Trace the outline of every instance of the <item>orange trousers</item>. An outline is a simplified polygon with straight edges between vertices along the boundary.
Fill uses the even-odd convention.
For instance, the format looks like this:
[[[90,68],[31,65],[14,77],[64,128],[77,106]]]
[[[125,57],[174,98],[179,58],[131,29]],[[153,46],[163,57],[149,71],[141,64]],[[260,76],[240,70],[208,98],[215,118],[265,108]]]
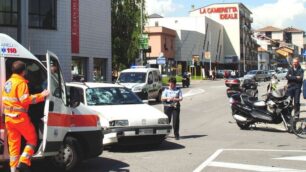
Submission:
[[[34,153],[37,142],[37,137],[35,129],[29,118],[25,118],[23,122],[14,123],[12,119],[6,122],[6,126],[8,137],[9,152],[10,158],[10,167],[12,168],[16,168],[21,162],[29,166],[31,166],[31,158]],[[26,145],[20,157],[21,141],[21,136],[25,138],[26,142]]]

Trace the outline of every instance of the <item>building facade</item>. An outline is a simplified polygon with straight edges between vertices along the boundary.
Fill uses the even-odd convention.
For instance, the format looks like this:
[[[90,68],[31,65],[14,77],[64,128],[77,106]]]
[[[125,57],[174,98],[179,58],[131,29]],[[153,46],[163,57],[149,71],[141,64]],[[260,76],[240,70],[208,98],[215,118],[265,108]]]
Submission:
[[[198,75],[201,72],[200,67],[204,67],[207,71],[210,68],[214,69],[216,65],[221,63],[224,61],[223,56],[223,26],[210,19],[206,17],[168,17],[166,18],[149,18],[147,25],[148,27],[152,26],[156,27],[158,26],[162,26],[176,31],[175,46],[175,56],[174,54],[175,63],[178,73],[189,71],[194,73],[197,71]],[[210,52],[210,59],[205,57],[205,52]],[[150,45],[153,47],[156,45]]]
[[[158,27],[152,26],[154,27],[145,27],[145,28],[144,32],[148,34],[149,39],[148,44],[150,45],[150,49],[151,51],[146,53],[147,64],[148,63],[152,67],[159,67],[162,73],[170,72],[166,70],[171,70],[171,66],[173,66],[175,51],[175,47],[176,31],[168,28],[162,27]],[[160,58],[164,58],[165,60],[164,59],[165,64],[160,64],[164,62],[162,61],[157,61],[161,59],[157,59]]]
[[[8,34],[20,42],[39,58],[43,60],[47,50],[54,52],[59,58],[61,64],[65,79],[69,81],[71,80],[98,81],[111,81],[111,0],[67,0],[63,1],[55,0],[22,0],[19,5],[17,0],[7,0],[5,1],[0,1],[0,32]]]
[[[190,11],[190,16],[205,16],[217,22],[224,26],[224,53],[225,63],[237,63],[236,68],[241,74],[251,69],[257,68],[257,48],[256,43],[252,36],[251,24],[253,23],[252,12],[245,6],[241,3],[218,3],[210,5]]]
[[[268,65],[269,69],[275,69],[278,67],[284,67],[288,66],[288,60],[290,61],[291,56],[292,57],[302,57],[302,53],[304,49],[304,31],[292,27],[288,27],[284,29],[282,29],[275,27],[271,26],[267,26],[256,30],[254,34],[257,40],[257,42],[260,46],[261,48],[266,50],[269,55],[269,60],[268,60],[266,65]],[[260,58],[259,55],[258,58]]]
[[[241,3],[218,3],[191,10],[188,17],[172,18],[173,17],[161,18],[149,18],[148,26],[152,26],[157,25],[170,28],[176,30],[178,37],[176,40],[176,50],[175,61],[189,61],[195,57],[198,56],[201,62],[205,64],[210,63],[210,68],[225,69],[230,69],[239,70],[241,75],[247,71],[253,69],[257,69],[258,64],[257,51],[258,46],[255,39],[252,38],[252,34],[251,25],[253,21],[251,11]],[[211,58],[204,58],[209,55]],[[206,56],[204,55],[206,51]]]

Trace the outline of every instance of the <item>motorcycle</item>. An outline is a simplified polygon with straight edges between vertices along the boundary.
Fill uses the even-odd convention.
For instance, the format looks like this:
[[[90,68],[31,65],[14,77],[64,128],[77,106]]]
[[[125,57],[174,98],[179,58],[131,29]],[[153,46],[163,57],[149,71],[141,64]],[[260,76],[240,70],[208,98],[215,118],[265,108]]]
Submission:
[[[184,74],[182,80],[182,84],[183,88],[186,87],[188,88],[190,84],[190,79],[188,74]]]
[[[267,99],[259,100],[255,97],[253,97],[243,93],[239,93],[235,94],[230,97],[229,101],[231,105],[232,113],[233,118],[236,120],[237,124],[240,128],[244,130],[249,129],[252,124],[260,122],[274,124],[278,124],[283,123],[288,132],[288,124],[291,120],[291,113],[293,109],[291,102],[291,98],[285,95],[285,89],[276,90],[269,92],[265,95]]]
[[[226,90],[228,98],[235,94],[240,93],[240,94],[243,93],[252,97],[253,97],[257,98],[258,94],[258,85],[256,81],[250,79],[246,79],[242,81],[242,83],[241,84],[239,79],[232,78],[230,79],[225,80],[225,85],[229,88]]]

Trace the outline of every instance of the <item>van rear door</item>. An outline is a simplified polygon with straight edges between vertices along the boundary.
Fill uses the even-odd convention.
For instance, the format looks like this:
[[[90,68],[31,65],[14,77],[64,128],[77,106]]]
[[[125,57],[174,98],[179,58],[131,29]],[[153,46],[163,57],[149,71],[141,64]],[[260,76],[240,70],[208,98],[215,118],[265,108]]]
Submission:
[[[65,136],[71,123],[71,115],[72,113],[70,108],[68,108],[68,104],[66,95],[66,89],[58,58],[54,53],[48,51],[46,55],[47,67],[47,88],[50,92],[50,94],[46,100],[46,103],[44,111],[44,121],[43,144],[43,152],[47,153],[56,152],[60,149]]]

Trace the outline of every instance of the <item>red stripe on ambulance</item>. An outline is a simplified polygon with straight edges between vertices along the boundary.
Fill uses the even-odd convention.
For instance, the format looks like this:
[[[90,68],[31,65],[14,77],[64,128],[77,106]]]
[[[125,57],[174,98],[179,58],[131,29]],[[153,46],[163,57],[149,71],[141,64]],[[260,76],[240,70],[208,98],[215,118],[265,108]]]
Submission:
[[[92,127],[90,126],[96,127],[99,119],[100,118],[96,115],[87,114],[77,115],[71,115],[56,113],[49,113],[48,118],[48,126],[68,127]]]

